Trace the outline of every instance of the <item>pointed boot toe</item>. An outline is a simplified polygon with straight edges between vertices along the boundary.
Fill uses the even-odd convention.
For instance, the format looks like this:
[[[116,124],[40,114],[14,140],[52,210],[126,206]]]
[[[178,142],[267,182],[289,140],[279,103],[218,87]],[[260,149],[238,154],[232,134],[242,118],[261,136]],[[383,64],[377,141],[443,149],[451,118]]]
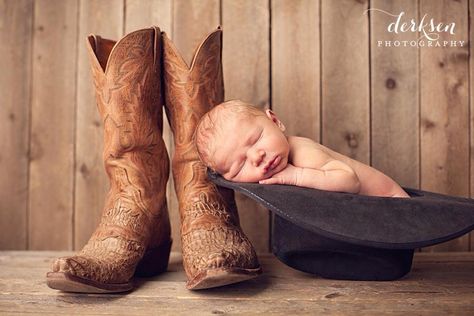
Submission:
[[[236,229],[232,231],[223,232],[220,239],[217,234],[207,240],[213,245],[206,245],[202,243],[200,249],[198,245],[188,244],[194,246],[190,254],[190,248],[182,251],[187,254],[185,261],[188,265],[187,271],[189,275],[194,276],[187,282],[186,287],[191,290],[205,289],[227,285],[240,282],[254,278],[261,274],[262,271],[256,258],[256,255],[251,244],[245,236],[240,230]],[[234,236],[233,241],[229,240],[224,244],[214,243],[214,239],[225,240],[229,236]],[[206,234],[200,231],[197,235],[202,239]],[[234,250],[238,247],[238,251]]]
[[[50,288],[67,292],[90,293],[111,293],[130,291],[133,287],[132,282],[111,283],[106,283],[97,281],[101,279],[100,272],[100,265],[87,258],[79,256],[74,256],[70,257],[62,257],[55,260],[52,265],[52,272],[48,272],[46,278],[47,284]]]

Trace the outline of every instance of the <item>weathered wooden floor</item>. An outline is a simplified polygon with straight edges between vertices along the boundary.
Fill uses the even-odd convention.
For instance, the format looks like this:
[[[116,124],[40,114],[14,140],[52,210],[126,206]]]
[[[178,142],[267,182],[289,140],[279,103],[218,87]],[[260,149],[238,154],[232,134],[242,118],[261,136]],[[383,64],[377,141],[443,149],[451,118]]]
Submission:
[[[186,290],[184,286],[185,275],[182,269],[180,254],[172,254],[168,272],[160,276],[149,279],[137,279],[137,290],[126,294],[114,295],[94,295],[63,293],[48,288],[45,283],[45,275],[53,258],[69,254],[72,252],[12,251],[2,251],[0,255],[0,315],[23,313],[28,314],[48,314],[79,315],[103,314],[120,315],[188,315],[238,313],[247,314],[330,314],[414,314],[435,315],[439,314],[462,315],[474,315],[474,253],[416,253],[413,269],[409,275],[400,280],[392,282],[363,282],[326,280],[296,271],[284,265],[269,254],[259,256],[264,272],[263,276],[248,282],[221,288],[197,292]]]

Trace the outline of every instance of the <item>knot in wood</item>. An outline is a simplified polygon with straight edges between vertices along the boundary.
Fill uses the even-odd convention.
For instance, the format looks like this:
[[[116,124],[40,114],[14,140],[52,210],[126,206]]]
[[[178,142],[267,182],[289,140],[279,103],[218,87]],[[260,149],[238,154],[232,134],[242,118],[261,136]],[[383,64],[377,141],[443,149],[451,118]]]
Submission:
[[[347,136],[345,137],[349,147],[351,148],[355,148],[358,147],[358,143],[357,136],[353,133],[349,133],[345,135]]]
[[[393,78],[389,78],[387,79],[385,84],[387,89],[391,89],[390,90],[395,88],[396,86],[396,82]]]

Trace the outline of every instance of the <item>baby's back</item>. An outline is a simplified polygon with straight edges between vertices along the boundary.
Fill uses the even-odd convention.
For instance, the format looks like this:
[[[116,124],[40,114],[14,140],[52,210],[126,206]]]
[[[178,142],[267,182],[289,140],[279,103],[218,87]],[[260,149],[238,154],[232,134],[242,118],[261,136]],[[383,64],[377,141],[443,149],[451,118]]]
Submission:
[[[288,140],[290,144],[290,163],[298,167],[320,169],[326,163],[331,160],[338,160],[343,162],[351,167],[357,175],[361,185],[359,194],[374,196],[405,196],[406,194],[400,186],[396,182],[386,175],[374,168],[332,150],[308,138],[293,136],[289,136]]]

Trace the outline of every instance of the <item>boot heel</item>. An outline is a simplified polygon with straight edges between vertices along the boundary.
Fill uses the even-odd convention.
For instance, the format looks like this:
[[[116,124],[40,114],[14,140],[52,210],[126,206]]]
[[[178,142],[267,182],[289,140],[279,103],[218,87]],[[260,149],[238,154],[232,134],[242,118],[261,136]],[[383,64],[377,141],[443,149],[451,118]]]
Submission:
[[[171,239],[159,246],[151,249],[148,249],[141,260],[138,264],[136,268],[134,276],[139,277],[151,277],[159,274],[166,271],[167,269],[172,242]]]

